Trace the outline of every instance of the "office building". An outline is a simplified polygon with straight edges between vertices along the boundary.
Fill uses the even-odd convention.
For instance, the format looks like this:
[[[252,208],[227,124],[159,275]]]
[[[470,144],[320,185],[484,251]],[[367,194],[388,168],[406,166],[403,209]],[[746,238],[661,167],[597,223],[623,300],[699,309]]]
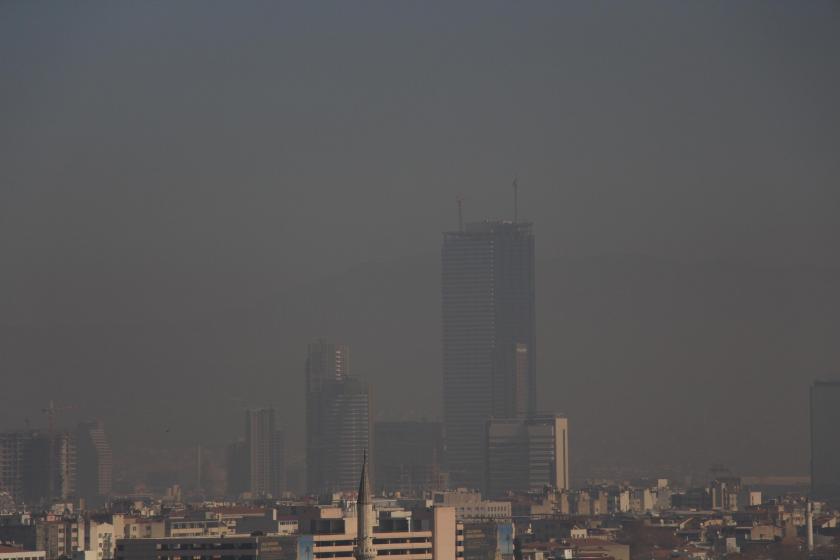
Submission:
[[[485,459],[484,454],[486,422],[490,417],[509,417],[536,413],[535,292],[534,237],[531,224],[500,221],[467,224],[464,230],[444,233],[442,252],[442,326],[444,398],[444,419],[448,467],[453,484],[479,488],[484,482]]]
[[[237,536],[151,538],[145,539],[117,539],[116,560],[183,560],[223,558],[227,560],[298,560],[298,552],[297,539],[292,536]]]
[[[487,494],[492,497],[503,496],[507,491],[524,492],[540,491],[549,486],[559,490],[569,489],[568,422],[565,417],[551,414],[545,414],[528,417],[508,418],[494,418],[488,421],[486,438],[487,446]]]
[[[355,490],[357,476],[361,469],[365,449],[373,454],[372,419],[372,401],[370,387],[359,378],[352,376],[350,371],[349,348],[345,345],[337,345],[320,338],[309,344],[306,365],[306,419],[307,487],[309,492],[315,494],[327,492],[349,492]]]
[[[374,513],[368,538],[373,550],[368,549],[366,554],[381,557],[397,556],[406,560],[454,560],[463,556],[463,539],[464,525],[456,519],[455,510],[449,507],[390,509]],[[298,557],[304,560],[314,560],[352,556],[356,551],[358,559],[358,519],[355,512],[342,511],[339,507],[312,508],[301,515],[298,548],[303,554]]]
[[[226,451],[226,493],[228,496],[237,497],[246,492],[250,492],[250,470],[248,452],[248,446],[244,440],[239,440],[228,445]]]
[[[831,502],[834,505],[840,505],[840,380],[833,381],[815,381],[810,390],[811,450],[811,480],[812,498]]]
[[[283,435],[277,431],[275,421],[275,411],[269,407],[264,409],[254,409],[246,411],[245,442],[248,456],[249,490],[252,496],[279,496],[285,488],[281,487],[285,482],[283,455]]]
[[[111,493],[113,464],[111,448],[107,438],[103,423],[97,420],[89,422],[80,423],[76,431],[76,458],[77,492],[79,497],[84,498],[87,503],[93,505],[102,504]]]

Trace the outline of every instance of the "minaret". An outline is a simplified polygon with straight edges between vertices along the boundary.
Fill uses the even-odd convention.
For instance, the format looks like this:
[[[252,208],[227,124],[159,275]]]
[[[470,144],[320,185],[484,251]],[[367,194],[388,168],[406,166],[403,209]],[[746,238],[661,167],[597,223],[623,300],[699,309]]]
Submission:
[[[354,558],[357,560],[373,560],[376,556],[376,551],[373,546],[372,528],[373,508],[371,501],[368,476],[367,471],[367,452],[365,449],[357,502],[357,531],[356,546],[354,550]]]

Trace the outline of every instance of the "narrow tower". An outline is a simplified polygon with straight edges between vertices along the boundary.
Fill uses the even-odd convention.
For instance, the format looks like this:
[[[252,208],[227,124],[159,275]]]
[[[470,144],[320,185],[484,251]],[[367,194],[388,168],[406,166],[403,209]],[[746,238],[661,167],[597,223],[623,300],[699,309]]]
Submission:
[[[361,476],[358,493],[357,504],[357,531],[356,546],[354,550],[354,558],[357,560],[373,560],[376,556],[376,552],[373,546],[372,525],[373,509],[370,494],[370,485],[367,472],[367,451],[365,451],[363,461]]]

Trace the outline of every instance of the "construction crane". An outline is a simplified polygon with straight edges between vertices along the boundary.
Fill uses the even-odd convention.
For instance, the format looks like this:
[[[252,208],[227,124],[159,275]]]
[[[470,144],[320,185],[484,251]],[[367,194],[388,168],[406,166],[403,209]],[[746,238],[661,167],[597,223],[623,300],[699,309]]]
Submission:
[[[460,194],[456,196],[456,200],[458,211],[458,231],[463,233],[463,205],[464,197]]]

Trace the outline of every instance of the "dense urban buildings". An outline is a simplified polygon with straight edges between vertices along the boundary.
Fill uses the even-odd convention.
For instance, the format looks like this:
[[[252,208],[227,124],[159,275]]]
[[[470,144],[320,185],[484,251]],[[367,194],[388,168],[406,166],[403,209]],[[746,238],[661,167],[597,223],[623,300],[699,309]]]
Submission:
[[[499,497],[510,491],[519,492],[539,491],[548,486],[556,489],[565,490],[569,489],[568,445],[568,422],[566,418],[558,415],[544,414],[511,418],[492,418],[487,425],[487,455],[486,484],[487,494],[492,497]]]
[[[501,221],[467,224],[465,229],[444,233],[442,252],[442,316],[444,420],[447,449],[447,466],[454,484],[479,488],[484,482],[486,421],[492,417],[510,417],[536,413],[535,287],[534,238],[531,224]]]
[[[443,489],[447,486],[446,473],[441,470],[441,464],[444,454],[443,429],[440,422],[414,421],[379,421],[375,423],[374,439],[376,443],[374,461],[376,476],[375,489],[384,494],[398,492],[405,496],[418,496],[431,489]]]
[[[33,504],[56,500],[65,500],[78,497],[101,501],[111,493],[111,464],[110,447],[101,422],[80,424],[75,431],[43,431],[35,430],[0,433],[0,491],[6,492],[13,500]]]
[[[307,487],[311,494],[354,490],[366,450],[373,454],[372,419],[372,397],[370,388],[363,380],[351,375],[349,348],[345,345],[336,345],[324,339],[319,339],[309,344],[305,368],[306,378],[306,441]]]
[[[811,474],[812,494],[814,498],[840,504],[840,380],[832,381],[815,381],[811,387],[810,396],[811,424]]]

